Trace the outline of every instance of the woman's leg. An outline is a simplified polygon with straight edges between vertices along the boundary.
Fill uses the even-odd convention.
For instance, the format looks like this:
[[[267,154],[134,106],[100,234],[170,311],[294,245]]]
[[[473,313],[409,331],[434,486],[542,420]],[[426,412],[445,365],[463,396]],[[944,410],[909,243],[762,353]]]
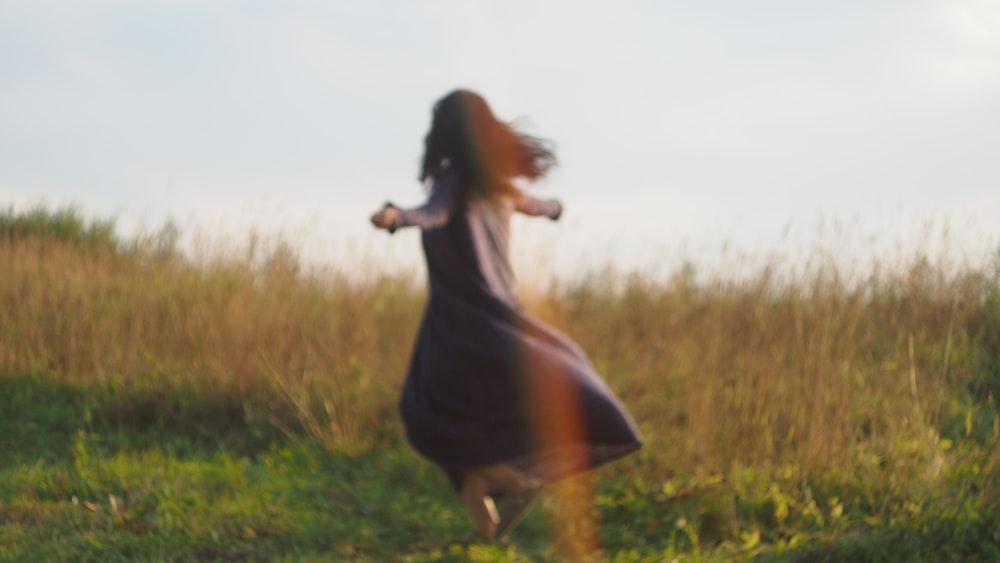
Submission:
[[[538,479],[527,475],[511,466],[503,465],[495,465],[466,470],[464,476],[460,494],[467,508],[475,521],[479,535],[486,539],[493,539],[499,522],[499,516],[493,500],[488,494],[488,486],[492,483],[505,492],[512,493],[520,492],[532,487],[541,485]]]
[[[493,499],[487,495],[488,482],[482,473],[476,470],[468,470],[464,476],[460,494],[476,525],[478,535],[483,538],[493,540],[499,519]]]

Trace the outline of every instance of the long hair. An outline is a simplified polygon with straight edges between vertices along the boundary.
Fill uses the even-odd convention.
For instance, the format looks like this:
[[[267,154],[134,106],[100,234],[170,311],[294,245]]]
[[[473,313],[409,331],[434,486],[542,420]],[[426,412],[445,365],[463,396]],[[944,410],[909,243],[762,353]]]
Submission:
[[[425,148],[419,179],[423,182],[436,180],[446,169],[456,172],[466,195],[471,191],[487,197],[518,192],[511,180],[519,177],[531,180],[544,176],[557,161],[550,142],[520,132],[512,125],[496,118],[484,98],[475,92],[459,89],[440,99],[434,106],[431,127],[425,139]]]

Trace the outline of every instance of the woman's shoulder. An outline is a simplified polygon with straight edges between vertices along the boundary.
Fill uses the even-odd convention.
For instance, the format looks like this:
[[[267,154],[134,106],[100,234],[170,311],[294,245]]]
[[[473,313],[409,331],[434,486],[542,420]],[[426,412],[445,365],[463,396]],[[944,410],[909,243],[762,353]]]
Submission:
[[[446,185],[453,186],[461,183],[461,178],[458,172],[451,168],[444,168],[435,176],[432,187],[435,188],[442,185]]]
[[[457,174],[452,171],[442,171],[442,173],[434,177],[429,189],[429,195],[431,200],[454,202],[458,200],[462,191]]]

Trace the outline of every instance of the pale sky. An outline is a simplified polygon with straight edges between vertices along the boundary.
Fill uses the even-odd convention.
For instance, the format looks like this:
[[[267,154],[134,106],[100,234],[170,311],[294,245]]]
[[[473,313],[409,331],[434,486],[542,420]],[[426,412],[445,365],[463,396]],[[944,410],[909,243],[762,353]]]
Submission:
[[[574,273],[614,262],[625,269],[663,270],[684,261],[718,263],[724,246],[753,253],[808,252],[818,238],[837,252],[890,252],[917,240],[943,237],[975,258],[1000,246],[1000,0],[856,0],[834,3],[786,1],[449,1],[0,0],[0,207],[77,204],[88,216],[116,217],[122,231],[154,230],[171,218],[183,232],[245,239],[251,229],[282,233],[312,259],[420,265],[416,233],[390,236],[371,230],[366,217],[385,200],[416,205],[423,197],[416,170],[433,102],[457,86],[476,89],[504,119],[522,119],[528,131],[555,141],[561,164],[536,192],[562,199],[567,211],[561,223],[516,222],[520,268]]]

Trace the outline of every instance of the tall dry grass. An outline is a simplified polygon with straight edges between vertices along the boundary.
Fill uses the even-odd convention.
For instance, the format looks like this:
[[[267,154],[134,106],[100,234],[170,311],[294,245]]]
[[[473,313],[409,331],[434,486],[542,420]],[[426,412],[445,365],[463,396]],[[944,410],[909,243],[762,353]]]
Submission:
[[[936,471],[970,439],[991,450],[998,434],[994,395],[1000,387],[1000,262],[953,267],[920,254],[909,260],[875,265],[866,276],[848,279],[831,260],[815,264],[791,276],[776,263],[740,280],[699,279],[683,270],[666,282],[654,282],[637,274],[600,273],[528,297],[531,310],[578,341],[636,417],[648,440],[643,460],[646,474],[663,478],[675,471],[723,472],[741,465],[792,465],[810,474],[862,470],[887,479],[911,471],[909,482],[934,482]],[[40,228],[0,233],[0,375],[38,373],[69,382],[182,387],[239,398],[246,416],[265,417],[290,433],[306,432],[335,448],[358,450],[398,436],[395,401],[425,299],[420,281],[381,275],[361,282],[337,269],[305,271],[288,245],[253,242],[196,263],[178,254],[170,236],[149,237],[127,243],[86,240]]]
[[[949,401],[968,389],[969,384],[996,376],[989,358],[997,353],[1000,296],[997,275],[971,270],[947,274],[918,259],[907,269],[870,277],[858,285],[846,286],[832,267],[817,270],[804,279],[779,281],[768,267],[746,283],[718,281],[694,287],[681,275],[665,286],[650,285],[639,276],[630,277],[622,290],[609,292],[607,280],[590,280],[570,289],[566,296],[553,296],[550,305],[560,323],[570,329],[632,404],[641,420],[661,422],[652,431],[671,435],[670,443],[699,461],[755,463],[791,455],[830,462],[848,454],[850,443],[893,435],[907,424],[935,425],[947,413]]]
[[[207,395],[239,397],[247,416],[264,417],[288,432],[306,431],[334,446],[361,447],[384,434],[395,417],[395,391],[401,380],[424,297],[414,280],[386,276],[370,282],[357,282],[335,269],[305,273],[288,244],[250,239],[243,248],[215,252],[216,256],[195,264],[175,250],[176,234],[168,232],[123,244],[110,238],[86,240],[43,225],[23,232],[0,229],[0,353],[0,375],[39,373],[65,382],[137,385],[162,390],[185,388]]]

